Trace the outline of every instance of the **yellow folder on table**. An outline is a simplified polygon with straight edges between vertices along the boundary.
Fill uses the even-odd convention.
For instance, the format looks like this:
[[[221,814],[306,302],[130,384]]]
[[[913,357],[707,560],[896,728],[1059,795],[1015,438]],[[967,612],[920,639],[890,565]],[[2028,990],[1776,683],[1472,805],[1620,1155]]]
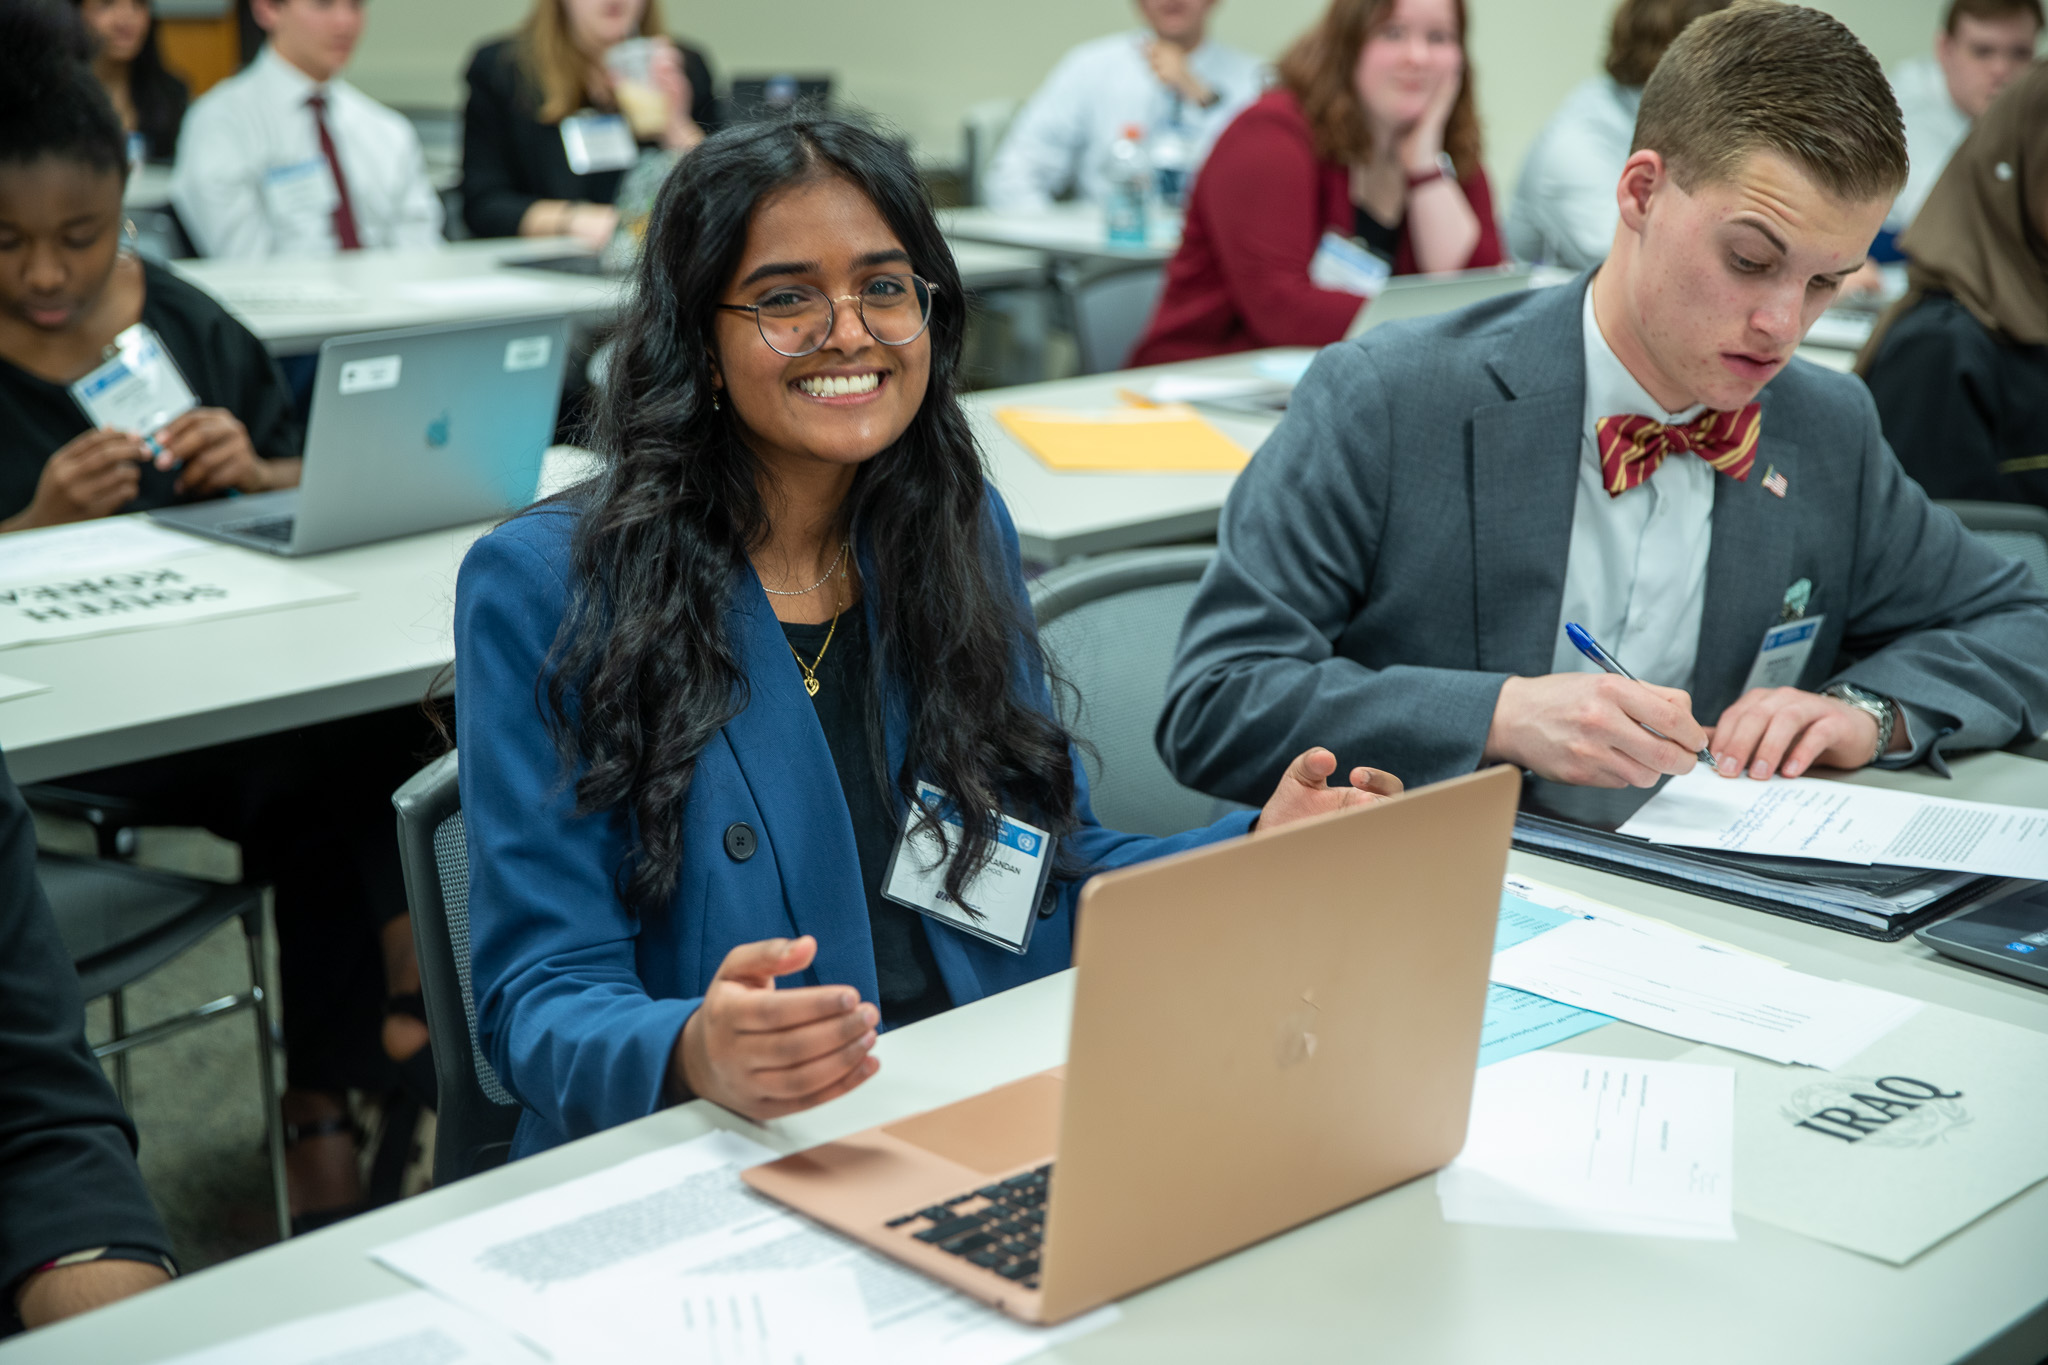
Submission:
[[[1063,472],[1240,472],[1248,462],[1250,454],[1183,403],[1088,412],[1041,408],[1010,407],[997,409],[994,414],[1004,428],[1049,468]]]

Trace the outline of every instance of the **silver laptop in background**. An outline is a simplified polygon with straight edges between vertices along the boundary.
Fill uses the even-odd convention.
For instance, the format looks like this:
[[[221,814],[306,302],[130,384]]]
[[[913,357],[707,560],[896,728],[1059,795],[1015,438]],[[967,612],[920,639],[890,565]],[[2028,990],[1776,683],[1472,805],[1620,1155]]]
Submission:
[[[308,555],[502,516],[532,502],[556,419],[568,340],[568,322],[560,317],[441,325],[328,339],[320,351],[300,486],[286,490],[155,509],[152,518],[181,530],[280,555]]]
[[[1535,271],[1525,265],[1423,275],[1394,276],[1358,313],[1345,334],[1345,340],[1353,339],[1385,323],[1447,312],[1505,294],[1530,289]]]

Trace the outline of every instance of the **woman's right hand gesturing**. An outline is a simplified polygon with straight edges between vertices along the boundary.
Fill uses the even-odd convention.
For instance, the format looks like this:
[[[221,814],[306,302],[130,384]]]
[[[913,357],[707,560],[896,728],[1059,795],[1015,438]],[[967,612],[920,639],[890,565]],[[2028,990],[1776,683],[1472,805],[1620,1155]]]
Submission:
[[[148,457],[141,439],[131,434],[109,429],[97,429],[85,432],[64,445],[45,463],[29,507],[0,525],[0,530],[13,531],[98,518],[114,513],[138,495],[141,467]]]
[[[670,1092],[674,1099],[706,1098],[755,1122],[803,1111],[854,1089],[878,1071],[879,1060],[869,1055],[878,1035],[879,1011],[875,1005],[861,1002],[855,988],[836,985],[777,990],[776,978],[805,970],[816,956],[816,939],[808,936],[740,944],[728,953],[696,1012],[688,1019],[670,1059]]]

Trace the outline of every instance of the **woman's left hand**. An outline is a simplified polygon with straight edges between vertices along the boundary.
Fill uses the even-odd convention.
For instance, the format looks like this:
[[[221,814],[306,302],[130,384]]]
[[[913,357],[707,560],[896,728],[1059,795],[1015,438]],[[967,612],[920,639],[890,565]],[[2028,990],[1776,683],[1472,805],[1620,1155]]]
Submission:
[[[182,414],[157,433],[156,440],[162,451],[155,463],[163,470],[181,463],[184,467],[175,487],[180,494],[210,495],[233,489],[253,493],[288,485],[277,469],[255,452],[244,424],[231,413],[220,408],[197,408]]]
[[[1404,790],[1402,782],[1392,774],[1366,767],[1355,767],[1350,774],[1350,787],[1332,787],[1326,784],[1338,765],[1334,753],[1318,746],[1302,753],[1290,765],[1261,811],[1257,828],[1265,831],[1302,819],[1398,795]]]

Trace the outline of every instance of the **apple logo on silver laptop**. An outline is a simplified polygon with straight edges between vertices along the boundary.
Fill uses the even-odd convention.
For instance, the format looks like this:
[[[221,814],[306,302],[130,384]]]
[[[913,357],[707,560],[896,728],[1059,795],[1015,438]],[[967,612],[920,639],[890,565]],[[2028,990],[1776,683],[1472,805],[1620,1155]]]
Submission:
[[[432,448],[442,448],[448,443],[450,418],[448,413],[445,411],[428,424],[425,435],[427,444]]]

